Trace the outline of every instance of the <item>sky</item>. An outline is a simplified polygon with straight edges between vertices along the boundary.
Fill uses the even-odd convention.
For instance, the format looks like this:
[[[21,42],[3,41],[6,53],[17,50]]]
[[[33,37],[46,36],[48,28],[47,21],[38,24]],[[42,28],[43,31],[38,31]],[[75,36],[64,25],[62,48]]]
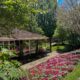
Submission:
[[[63,3],[65,6],[64,1],[65,0],[57,0],[58,6],[61,6],[59,7],[63,6]],[[77,0],[77,3],[80,4],[80,0]],[[76,2],[76,0],[73,0],[73,2]]]
[[[57,0],[59,6],[61,6],[64,0]]]

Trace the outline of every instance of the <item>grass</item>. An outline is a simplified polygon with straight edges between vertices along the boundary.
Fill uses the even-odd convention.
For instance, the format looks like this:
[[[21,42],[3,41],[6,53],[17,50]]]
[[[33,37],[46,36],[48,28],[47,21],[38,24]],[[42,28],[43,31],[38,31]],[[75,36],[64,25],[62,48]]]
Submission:
[[[61,80],[78,80],[80,77],[80,65],[79,63],[71,73],[70,73],[64,78]]]
[[[52,49],[52,51],[63,50],[65,49],[65,46],[61,45],[56,45],[58,46],[53,46]]]
[[[71,46],[67,45],[59,45],[61,44],[53,46],[52,47],[52,51],[55,51],[63,53],[64,52],[68,52],[73,50]]]
[[[63,45],[55,45],[53,46],[52,47],[52,51],[63,50],[65,49],[65,46]],[[46,45],[47,50],[48,49],[50,48],[50,47],[48,43]],[[40,46],[45,47],[45,43],[44,43]]]
[[[71,46],[69,45],[55,44],[57,45],[53,45],[52,47],[52,51],[55,51],[63,53],[64,52],[68,52],[73,50]],[[45,47],[45,43],[41,44],[43,45],[39,45],[47,49],[48,51],[50,48],[50,46],[48,42]]]

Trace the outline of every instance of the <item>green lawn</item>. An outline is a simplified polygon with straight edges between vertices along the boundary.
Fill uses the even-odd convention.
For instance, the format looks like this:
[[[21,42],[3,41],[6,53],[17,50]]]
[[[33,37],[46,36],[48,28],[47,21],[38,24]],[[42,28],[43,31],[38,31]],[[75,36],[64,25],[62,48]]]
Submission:
[[[57,44],[52,46],[52,51],[64,52],[68,52],[72,50],[72,47],[68,45]],[[48,51],[50,48],[50,46],[48,42],[46,45],[45,47],[45,43],[43,43],[39,46],[46,48]]]
[[[80,65],[79,63],[71,73],[70,73],[63,79],[61,80],[78,80],[79,77],[80,79]]]
[[[65,49],[65,47],[61,45],[57,45],[59,46],[54,46],[52,47],[52,51],[63,50]]]
[[[52,46],[52,51],[63,50],[65,49],[65,46],[61,45],[54,45],[56,46]],[[48,50],[50,47],[50,46],[47,42],[46,47]],[[45,47],[45,43],[43,43],[39,46]]]

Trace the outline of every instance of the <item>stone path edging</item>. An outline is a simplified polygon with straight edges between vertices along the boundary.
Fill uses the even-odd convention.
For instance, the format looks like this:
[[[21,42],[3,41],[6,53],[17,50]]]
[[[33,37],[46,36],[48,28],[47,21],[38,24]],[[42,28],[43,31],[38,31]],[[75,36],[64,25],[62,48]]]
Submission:
[[[45,57],[32,62],[22,65],[21,68],[25,69],[23,70],[29,69],[35,66],[48,60],[49,59],[54,57],[58,55],[58,53],[57,52],[53,52],[51,53],[47,53],[49,54]]]
[[[49,54],[45,57],[32,62],[22,65],[21,68],[25,70],[28,69],[29,69],[39,64],[47,61],[47,60],[56,56],[60,54],[59,53],[55,51],[56,52],[47,53]],[[74,50],[76,51],[67,52],[66,54],[73,53],[78,52],[80,52],[80,50]],[[60,55],[66,55],[64,54],[62,54]]]

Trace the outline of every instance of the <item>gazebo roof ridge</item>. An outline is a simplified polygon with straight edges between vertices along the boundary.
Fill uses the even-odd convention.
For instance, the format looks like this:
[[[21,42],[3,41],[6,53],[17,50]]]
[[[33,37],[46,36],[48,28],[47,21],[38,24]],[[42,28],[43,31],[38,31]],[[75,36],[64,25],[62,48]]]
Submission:
[[[40,34],[39,34],[32,32],[27,31],[25,30],[15,29],[11,32],[13,33],[8,36],[4,36],[0,37],[0,41],[8,41],[21,40],[36,40],[43,39],[47,39],[47,37]]]

